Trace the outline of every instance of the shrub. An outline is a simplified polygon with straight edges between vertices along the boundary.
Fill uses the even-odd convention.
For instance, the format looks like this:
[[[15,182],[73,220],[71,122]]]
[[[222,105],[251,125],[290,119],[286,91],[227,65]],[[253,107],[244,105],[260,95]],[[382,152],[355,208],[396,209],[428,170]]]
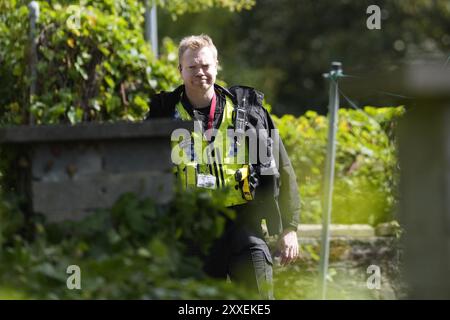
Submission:
[[[169,40],[165,39],[162,56],[158,60],[153,56],[150,46],[143,39],[143,5],[139,0],[125,1],[90,1],[85,6],[61,4],[54,1],[50,2],[40,1],[41,14],[37,26],[37,49],[38,55],[36,93],[29,101],[30,78],[29,61],[30,55],[28,10],[26,6],[27,1],[12,1],[0,20],[0,71],[2,75],[0,79],[0,124],[19,124],[28,123],[28,109],[37,123],[76,123],[84,121],[141,120],[149,109],[149,98],[153,93],[173,88],[179,81],[179,76],[176,66],[176,48]],[[79,24],[74,22],[79,12]],[[66,4],[77,1],[65,1]]]
[[[378,223],[391,220],[394,214],[398,176],[395,134],[396,122],[404,111],[403,107],[383,108],[365,107],[364,110],[358,110],[340,109],[337,137],[337,143],[332,223],[368,223],[374,225]],[[297,118],[291,115],[285,115],[280,118],[275,117],[275,121],[288,152],[297,176],[302,204],[302,223],[317,223],[321,221],[322,208],[321,204],[322,198],[323,174],[325,165],[327,144],[328,122],[327,118],[309,110],[304,116]]]
[[[253,294],[231,283],[207,278],[202,269],[201,259],[212,242],[216,239],[223,229],[225,220],[219,212],[232,218],[233,214],[221,205],[221,198],[214,199],[207,193],[197,192],[191,193],[185,192],[180,194],[167,206],[158,206],[149,200],[140,200],[133,194],[124,194],[111,209],[99,211],[81,221],[50,224],[35,218],[34,225],[35,235],[33,240],[22,237],[18,234],[6,233],[7,237],[4,244],[0,249],[0,297],[5,298],[13,297],[35,299],[237,299],[258,298]],[[78,265],[81,270],[81,290],[69,290],[66,285],[68,277],[66,270],[69,265]],[[8,229],[17,228],[17,223],[3,216],[0,225],[14,224]]]

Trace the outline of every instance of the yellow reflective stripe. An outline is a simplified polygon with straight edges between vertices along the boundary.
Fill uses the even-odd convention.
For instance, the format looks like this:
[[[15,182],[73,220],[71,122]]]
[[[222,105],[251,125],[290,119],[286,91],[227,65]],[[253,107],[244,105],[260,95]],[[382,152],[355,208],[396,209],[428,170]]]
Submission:
[[[195,187],[196,185],[196,171],[195,167],[191,165],[187,165],[186,168],[186,186],[189,187]]]

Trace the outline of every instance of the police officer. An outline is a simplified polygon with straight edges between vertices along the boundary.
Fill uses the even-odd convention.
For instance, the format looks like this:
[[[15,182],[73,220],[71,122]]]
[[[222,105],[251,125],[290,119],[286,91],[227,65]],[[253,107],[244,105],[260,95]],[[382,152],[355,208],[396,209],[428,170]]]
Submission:
[[[278,146],[272,153],[270,161],[263,162],[258,160],[256,164],[236,163],[227,160],[236,160],[236,139],[228,139],[223,148],[214,149],[211,154],[212,161],[199,166],[197,146],[193,147],[189,156],[189,163],[178,166],[177,176],[183,186],[212,189],[226,187],[229,192],[227,196],[227,205],[236,211],[236,219],[228,223],[223,235],[212,246],[210,253],[206,259],[204,269],[209,276],[220,278],[227,277],[259,292],[263,299],[273,299],[272,274],[273,260],[261,228],[261,221],[265,218],[270,234],[278,234],[277,252],[280,256],[282,266],[295,260],[299,253],[297,234],[300,201],[295,174],[281,140],[271,133],[275,127],[270,116],[262,105],[263,94],[252,88],[241,86],[235,86],[227,89],[215,84],[218,66],[218,58],[217,49],[208,35],[184,37],[179,46],[179,70],[184,83],[172,92],[162,92],[152,97],[148,119],[164,117],[178,118],[184,120],[195,120],[201,123],[203,131],[212,130],[226,135],[226,130],[245,124],[246,129],[251,128],[265,132],[263,147]],[[214,136],[201,143],[202,147],[214,141]],[[268,174],[261,172],[272,167],[277,167]]]

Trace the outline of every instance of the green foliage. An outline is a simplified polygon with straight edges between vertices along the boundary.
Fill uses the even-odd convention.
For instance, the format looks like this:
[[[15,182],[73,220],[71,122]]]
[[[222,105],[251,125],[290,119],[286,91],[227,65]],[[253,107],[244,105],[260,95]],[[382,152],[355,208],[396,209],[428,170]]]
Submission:
[[[10,196],[8,200],[5,196],[0,202],[0,247],[10,239],[16,234],[20,231],[24,223],[24,217],[18,209],[18,199]]]
[[[383,290],[372,290],[367,288],[366,283],[368,275],[365,267],[361,266],[357,267],[349,263],[345,265],[334,264],[332,263],[328,269],[327,280],[327,292],[326,299],[333,300],[381,300],[385,299]],[[278,275],[274,278],[274,288],[278,294],[277,296],[287,300],[315,300],[322,299],[321,289],[317,265],[311,266],[302,262],[282,268],[275,268],[274,272]],[[395,279],[385,277],[383,280],[383,286],[395,284]],[[398,292],[399,296],[403,292]],[[387,298],[392,300],[392,297]]]
[[[250,293],[232,284],[207,278],[201,268],[201,258],[222,229],[225,221],[220,212],[226,215],[233,215],[218,200],[210,198],[209,194],[200,192],[192,193],[187,192],[179,195],[167,206],[158,206],[149,200],[140,200],[134,195],[125,193],[110,210],[99,211],[81,221],[44,224],[36,220],[34,224],[35,233],[34,240],[26,240],[17,234],[6,233],[8,240],[0,252],[0,294],[3,298],[18,297],[22,298],[71,299],[230,299],[255,297]],[[66,270],[69,265],[78,265],[81,269],[81,290],[69,290],[66,286],[67,277]],[[0,220],[0,225],[12,224],[10,217],[4,217]]]
[[[332,223],[368,223],[374,225],[392,219],[396,201],[398,174],[395,135],[395,126],[397,118],[404,112],[403,107],[391,108],[383,108],[365,107],[364,110],[339,109],[339,121],[337,137],[337,145]],[[328,123],[327,118],[309,110],[304,116],[297,118],[291,115],[286,115],[280,118],[275,117],[275,121],[290,157],[298,179],[302,206],[302,223],[320,223],[322,211],[321,202],[322,198],[323,174],[326,158]]]
[[[158,5],[166,10],[171,13],[173,20],[179,15],[190,12],[190,13],[203,11],[214,7],[223,8],[233,12],[235,11],[248,10],[255,5],[256,0],[172,0],[168,1],[164,0],[156,0]]]
[[[164,34],[176,40],[188,34],[206,33],[211,35],[219,51],[219,60],[223,68],[219,76],[231,85],[242,84],[258,88],[265,93],[268,100],[274,107],[274,112],[280,116],[286,113],[300,115],[312,108],[325,115],[328,100],[326,83],[321,75],[329,70],[331,61],[342,61],[345,74],[360,76],[356,78],[346,78],[341,83],[350,85],[362,81],[368,86],[364,91],[342,89],[359,105],[399,105],[398,100],[379,91],[391,91],[382,84],[374,84],[373,77],[374,73],[392,70],[402,65],[403,59],[412,59],[423,53],[439,58],[444,66],[450,51],[450,33],[448,27],[450,8],[447,1],[419,0],[400,1],[396,0],[371,1],[327,0],[314,1],[304,0],[258,0],[252,10],[234,13],[218,8],[198,13],[188,13],[182,16],[174,23],[170,16],[160,11],[159,22]],[[382,11],[381,30],[370,30],[365,26],[369,14],[365,13],[370,4],[378,4]]]
[[[159,60],[154,57],[148,44],[144,41],[142,29],[143,23],[143,4],[139,1],[108,1],[84,1],[81,6],[77,1],[50,2],[40,1],[41,13],[38,27],[37,47],[38,45],[37,87],[35,96],[29,102],[30,72],[27,67],[29,58],[28,21],[28,8],[24,5],[27,1],[13,1],[0,20],[0,56],[2,77],[0,81],[0,123],[18,124],[27,122],[26,110],[30,109],[37,124],[62,122],[75,123],[84,121],[141,120],[149,109],[149,96],[156,92],[172,89],[179,81],[179,74],[176,68],[176,55],[175,46],[168,39],[164,40],[162,56]]]
[[[148,43],[144,41],[143,33],[145,2],[137,0],[104,0],[100,1],[86,0],[66,0],[38,1],[40,5],[40,18],[37,25],[37,39],[38,55],[36,93],[30,100],[29,96],[31,82],[29,65],[30,57],[29,24],[28,0],[15,0],[1,3],[0,28],[1,37],[0,42],[0,124],[23,124],[29,122],[30,114],[37,124],[59,123],[63,122],[72,124],[87,121],[141,120],[149,110],[149,97],[156,92],[173,89],[180,81],[177,65],[177,47],[168,39],[164,39],[159,59],[155,58]],[[175,16],[188,12],[197,12],[212,7],[219,7],[234,11],[248,9],[254,4],[254,0],[235,0],[219,1],[199,0],[181,1],[158,1],[159,5]]]

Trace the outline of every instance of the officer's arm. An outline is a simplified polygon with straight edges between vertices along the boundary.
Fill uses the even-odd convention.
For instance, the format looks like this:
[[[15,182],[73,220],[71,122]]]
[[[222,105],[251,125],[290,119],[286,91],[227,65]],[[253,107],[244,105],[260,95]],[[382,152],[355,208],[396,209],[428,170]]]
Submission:
[[[277,164],[280,172],[281,185],[279,199],[280,211],[281,211],[283,227],[286,232],[289,229],[296,231],[299,223],[300,215],[300,199],[296,175],[288,155],[281,138],[278,134],[272,137],[273,138],[278,137],[278,144],[274,143],[275,147],[273,151],[278,153],[278,160]],[[276,129],[274,122],[266,110],[266,115],[267,117],[269,130]]]
[[[281,182],[280,194],[279,198],[280,208],[282,215],[284,229],[290,228],[296,231],[299,223],[300,207],[300,199],[296,175],[293,168],[281,138],[279,140],[279,154],[280,160],[279,167]]]
[[[300,200],[296,177],[295,173],[283,143],[281,138],[278,133],[272,135],[272,139],[276,140],[274,144],[274,153],[276,152],[278,156],[278,160],[277,164],[279,169],[280,174],[281,186],[279,196],[279,203],[283,228],[283,233],[279,236],[278,246],[281,251],[281,264],[284,265],[291,263],[298,257],[299,249],[297,235],[297,229],[299,221],[300,207]],[[269,114],[267,114],[268,126],[271,130],[276,128]]]

